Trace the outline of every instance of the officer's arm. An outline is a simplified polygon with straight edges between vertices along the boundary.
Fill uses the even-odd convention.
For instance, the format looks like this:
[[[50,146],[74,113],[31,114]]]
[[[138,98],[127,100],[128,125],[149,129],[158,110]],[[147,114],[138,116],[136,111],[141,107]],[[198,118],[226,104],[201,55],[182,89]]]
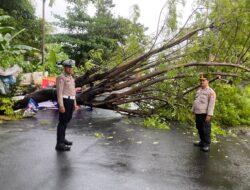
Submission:
[[[77,88],[75,88],[75,94],[74,105],[74,109],[77,110],[78,108],[77,109],[78,105],[77,107],[76,96]],[[75,79],[74,81],[74,87],[75,85]]]
[[[63,77],[57,77],[56,82],[57,96],[59,107],[64,107],[63,100],[63,92],[64,82],[65,82]]]
[[[199,89],[196,93],[195,98],[193,103],[192,108],[191,110],[194,115],[195,113],[195,101],[197,97],[199,94],[198,95],[199,91]]]
[[[74,100],[74,106],[77,107],[76,98]]]
[[[212,116],[213,116],[214,109],[215,105],[216,96],[215,92],[211,92],[209,99],[208,110],[207,111],[207,115]]]

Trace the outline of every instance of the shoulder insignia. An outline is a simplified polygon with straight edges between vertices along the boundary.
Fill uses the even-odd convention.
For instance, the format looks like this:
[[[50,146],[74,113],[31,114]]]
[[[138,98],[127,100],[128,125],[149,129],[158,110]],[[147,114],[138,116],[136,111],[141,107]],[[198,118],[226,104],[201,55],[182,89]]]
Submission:
[[[59,81],[60,82],[64,82],[64,76],[62,75],[58,77]]]

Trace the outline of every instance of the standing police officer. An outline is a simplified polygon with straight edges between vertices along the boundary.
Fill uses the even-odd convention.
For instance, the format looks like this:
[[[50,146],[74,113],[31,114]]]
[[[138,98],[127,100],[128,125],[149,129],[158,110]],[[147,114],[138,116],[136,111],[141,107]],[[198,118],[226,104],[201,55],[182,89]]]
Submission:
[[[198,131],[200,139],[200,142],[196,143],[194,143],[194,147],[195,146],[201,147],[201,150],[205,152],[209,151],[210,147],[211,139],[211,119],[213,115],[215,105],[216,95],[213,89],[209,87],[209,81],[206,76],[202,76],[200,79],[201,85],[201,87],[197,90],[195,98],[192,109],[193,114],[195,114],[196,127]]]
[[[63,65],[64,69],[64,74],[61,75],[57,77],[56,82],[57,96],[59,107],[59,122],[57,128],[57,143],[55,149],[58,151],[70,151],[70,146],[74,143],[65,139],[65,132],[68,124],[72,117],[73,111],[75,109],[77,109],[77,107],[75,95],[76,95],[75,88],[75,81],[73,77],[72,78],[73,72],[73,67],[76,61],[72,60],[65,60],[60,63]]]

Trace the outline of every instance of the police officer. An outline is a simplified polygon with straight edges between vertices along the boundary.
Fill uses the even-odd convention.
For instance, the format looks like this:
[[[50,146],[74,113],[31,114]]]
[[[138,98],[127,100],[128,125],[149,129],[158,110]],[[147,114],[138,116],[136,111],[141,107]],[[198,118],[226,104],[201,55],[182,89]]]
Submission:
[[[213,89],[209,87],[209,81],[207,77],[208,76],[202,75],[200,78],[200,88],[197,90],[195,98],[192,109],[193,114],[195,115],[196,127],[198,131],[200,139],[200,141],[196,143],[194,143],[194,146],[196,146],[200,147],[202,151],[206,152],[209,151],[210,147],[211,139],[211,119],[213,116],[214,109],[215,105],[216,95]]]
[[[57,143],[55,149],[58,151],[70,151],[70,146],[74,143],[65,139],[65,133],[67,126],[67,125],[71,119],[72,118],[73,110],[78,108],[76,102],[75,94],[76,96],[75,87],[75,81],[73,77],[72,78],[73,72],[73,67],[76,61],[68,59],[70,60],[65,60],[61,62],[64,68],[64,74],[61,75],[57,77],[56,82],[57,96],[59,108],[59,122],[57,128]]]

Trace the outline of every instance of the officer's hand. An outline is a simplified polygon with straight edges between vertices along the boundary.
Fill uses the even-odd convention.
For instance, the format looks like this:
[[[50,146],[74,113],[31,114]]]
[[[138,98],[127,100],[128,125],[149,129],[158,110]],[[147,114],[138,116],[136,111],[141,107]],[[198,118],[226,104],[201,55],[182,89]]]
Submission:
[[[74,105],[74,110],[76,111],[80,109],[81,108],[77,105]]]
[[[207,115],[205,120],[206,122],[210,122],[211,118],[211,116]]]
[[[64,113],[65,112],[65,108],[62,106],[63,107],[59,107],[59,111],[60,113]]]

